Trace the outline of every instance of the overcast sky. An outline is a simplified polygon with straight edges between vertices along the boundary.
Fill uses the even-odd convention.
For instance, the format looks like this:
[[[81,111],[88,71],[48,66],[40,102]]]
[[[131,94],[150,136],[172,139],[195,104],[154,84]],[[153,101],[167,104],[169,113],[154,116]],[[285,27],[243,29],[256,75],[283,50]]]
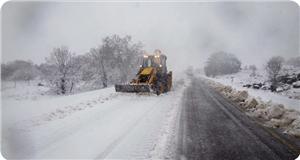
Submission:
[[[31,60],[35,63],[42,63],[54,47],[65,45],[78,54],[84,54],[92,47],[98,46],[104,36],[115,34],[132,36],[134,41],[141,41],[149,53],[160,48],[168,57],[169,67],[177,70],[190,65],[197,67],[202,66],[210,54],[217,51],[226,51],[234,54],[245,64],[263,65],[270,56],[279,55],[289,58],[299,55],[299,10],[297,4],[293,2],[223,2],[177,3],[163,2],[149,3],[143,2],[139,3],[133,2],[129,3],[69,2],[9,2],[4,5],[2,12],[2,61],[6,62],[18,59]]]

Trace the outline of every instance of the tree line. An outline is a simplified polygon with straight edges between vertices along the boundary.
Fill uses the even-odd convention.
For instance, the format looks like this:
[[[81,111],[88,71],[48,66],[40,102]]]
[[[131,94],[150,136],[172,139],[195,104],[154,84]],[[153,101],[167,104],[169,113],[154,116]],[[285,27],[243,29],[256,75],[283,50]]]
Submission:
[[[115,83],[123,83],[129,80],[135,73],[138,67],[139,56],[143,54],[143,46],[141,42],[133,42],[132,37],[127,35],[123,37],[116,35],[111,35],[102,39],[102,43],[96,47],[92,47],[87,53],[78,55],[65,46],[61,46],[53,49],[43,63],[38,65],[28,61],[18,60],[5,64],[1,64],[1,80],[8,80],[16,82],[21,81],[27,81],[28,83],[32,80],[39,78],[41,80],[46,84],[39,84],[49,86],[56,94],[63,94],[72,93],[76,87],[81,86],[86,89],[93,89],[104,88]]]
[[[214,77],[218,75],[223,75],[236,73],[240,71],[242,63],[241,62],[234,54],[232,54],[221,51],[222,52],[216,52],[210,55],[205,65],[204,70],[205,74],[210,77]],[[269,59],[264,66],[265,66],[265,70],[268,75],[268,78],[272,86],[275,88],[278,86],[278,78],[283,67],[283,65],[288,65],[294,67],[300,67],[300,57],[294,57],[289,59],[285,61],[283,57],[279,56],[274,56]],[[255,65],[249,65],[249,66],[245,67],[253,72],[249,75],[251,76],[255,76],[257,68]]]

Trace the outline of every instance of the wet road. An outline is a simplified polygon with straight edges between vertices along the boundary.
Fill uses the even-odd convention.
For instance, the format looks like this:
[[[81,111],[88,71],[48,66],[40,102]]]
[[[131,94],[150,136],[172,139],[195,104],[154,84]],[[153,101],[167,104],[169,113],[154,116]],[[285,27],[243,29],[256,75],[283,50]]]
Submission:
[[[272,160],[283,159],[285,160],[297,158],[297,153],[299,153],[299,148],[295,147],[288,142],[281,138],[275,138],[270,131],[265,128],[260,126],[248,117],[227,100],[206,85],[199,79],[194,78],[191,83],[191,86],[187,88],[184,94],[179,127],[178,150],[177,159],[190,159],[213,160]]]

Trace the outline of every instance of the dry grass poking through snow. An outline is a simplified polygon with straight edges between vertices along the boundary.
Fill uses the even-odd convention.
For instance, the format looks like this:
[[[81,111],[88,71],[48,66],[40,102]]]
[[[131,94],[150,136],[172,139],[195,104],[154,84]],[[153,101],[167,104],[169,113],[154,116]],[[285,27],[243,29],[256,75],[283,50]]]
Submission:
[[[292,109],[286,109],[285,105],[280,104],[276,104],[271,102],[264,102],[261,100],[253,97],[249,95],[247,91],[243,90],[241,91],[233,89],[231,86],[227,86],[217,82],[210,80],[206,79],[206,82],[215,89],[223,95],[235,103],[244,111],[250,116],[260,121],[264,125],[268,127],[284,129],[284,133],[300,138],[300,112]]]

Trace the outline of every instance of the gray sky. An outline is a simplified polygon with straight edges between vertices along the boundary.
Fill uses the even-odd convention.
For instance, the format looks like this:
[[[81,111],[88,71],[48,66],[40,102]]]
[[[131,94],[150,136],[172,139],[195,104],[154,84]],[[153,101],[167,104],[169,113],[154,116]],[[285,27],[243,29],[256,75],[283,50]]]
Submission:
[[[7,2],[2,9],[2,61],[6,62],[18,59],[31,60],[36,63],[42,63],[54,47],[65,45],[78,54],[86,53],[92,47],[99,45],[103,37],[112,34],[131,35],[134,41],[139,41],[143,42],[147,51],[151,52],[155,49],[160,49],[167,55],[170,68],[177,70],[190,65],[197,67],[202,66],[210,53],[223,50],[235,54],[245,64],[251,64],[262,65],[270,57],[274,55],[280,55],[287,58],[299,55],[299,10],[297,4],[293,2],[226,2],[176,3],[164,2],[148,3],[144,2],[140,3],[133,2],[129,3],[69,2]]]

